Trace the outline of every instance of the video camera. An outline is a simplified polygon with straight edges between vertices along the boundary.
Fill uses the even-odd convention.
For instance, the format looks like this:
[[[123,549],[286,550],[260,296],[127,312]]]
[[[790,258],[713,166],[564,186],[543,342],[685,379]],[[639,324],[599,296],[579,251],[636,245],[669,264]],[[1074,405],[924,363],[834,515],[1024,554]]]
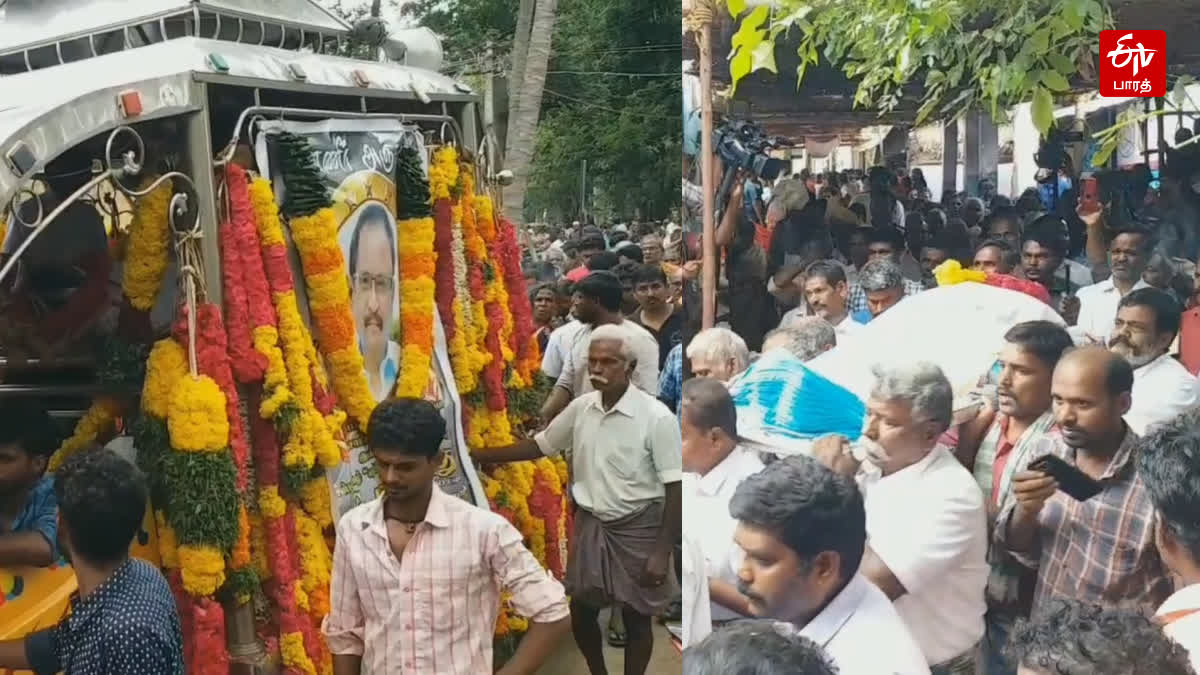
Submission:
[[[790,165],[787,161],[771,157],[769,150],[788,146],[786,139],[768,137],[762,127],[755,123],[743,120],[727,120],[714,131],[714,149],[724,166],[724,175],[717,196],[718,212],[723,208],[734,179],[739,170],[744,170],[767,181],[773,181]]]

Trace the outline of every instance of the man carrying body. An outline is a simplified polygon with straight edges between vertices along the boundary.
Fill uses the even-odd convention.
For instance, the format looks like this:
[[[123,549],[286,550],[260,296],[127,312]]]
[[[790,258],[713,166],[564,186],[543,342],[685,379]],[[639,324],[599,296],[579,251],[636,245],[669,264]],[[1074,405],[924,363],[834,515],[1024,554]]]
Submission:
[[[627,634],[625,674],[644,674],[653,649],[652,617],[664,611],[675,593],[669,569],[670,554],[680,534],[681,498],[681,439],[678,418],[659,401],[630,382],[636,360],[629,335],[618,326],[602,325],[589,335],[588,376],[596,389],[575,399],[537,437],[502,448],[476,449],[473,455],[483,463],[523,461],[569,452],[572,481],[571,491],[576,508],[573,548],[568,562],[567,581],[575,639],[593,675],[606,675],[598,615],[602,607],[619,605]]]
[[[965,465],[971,469],[988,505],[989,523],[993,521],[1011,492],[1014,470],[1055,423],[1051,404],[1051,382],[1054,369],[1062,355],[1073,346],[1072,338],[1060,325],[1047,321],[1032,321],[1018,324],[1008,331],[999,360],[1001,367],[996,408],[988,407],[960,433],[958,455]],[[1002,653],[1016,618],[1028,616],[1036,577],[997,546],[989,550],[990,573],[987,590],[987,632],[983,653],[984,675],[1014,675],[1015,671]]]
[[[1125,415],[1125,420],[1133,432],[1139,435],[1146,433],[1152,425],[1170,420],[1200,403],[1200,385],[1192,374],[1168,352],[1179,330],[1181,311],[1179,304],[1167,292],[1152,288],[1142,288],[1131,292],[1120,300],[1108,344],[1111,350],[1125,358],[1134,370],[1131,408]]]
[[[1059,436],[1047,436],[1015,466],[1011,494],[995,523],[994,542],[1039,575],[1031,608],[1034,615],[1051,600],[1064,599],[1111,605],[1129,603],[1153,611],[1169,596],[1171,585],[1154,546],[1154,508],[1134,465],[1135,435],[1122,419],[1130,404],[1133,373],[1125,359],[1100,347],[1083,347],[1067,353],[1057,364],[1052,381],[1052,400]],[[1101,484],[1102,492],[1082,503],[1058,491],[1056,479],[1044,473],[1027,469],[1030,462],[1048,454],[1061,458]]]
[[[445,435],[445,420],[433,405],[418,399],[390,399],[375,407],[368,426],[367,443],[377,463],[383,496],[347,512],[338,523],[331,589],[331,611],[322,627],[333,655],[334,675],[397,675],[404,674],[469,675],[492,672],[492,638],[503,591],[510,592],[513,608],[532,621],[512,659],[498,673],[530,675],[538,670],[568,628],[568,606],[562,586],[550,576],[524,546],[520,533],[501,516],[441,492],[433,479],[442,462],[441,445]],[[436,602],[423,601],[437,594]]]
[[[737,590],[737,570],[735,566],[733,538],[736,522],[730,514],[730,502],[738,486],[748,477],[762,470],[764,465],[756,452],[739,447],[736,420],[737,412],[727,388],[719,381],[703,376],[686,381],[683,388],[682,441],[683,463],[683,500],[687,503],[688,520],[685,534],[699,545],[704,554],[705,568],[699,572],[708,581],[712,621],[718,625],[747,616],[746,599]]]
[[[1019,264],[1019,257],[1014,250],[1006,242],[998,240],[989,240],[980,245],[976,251],[973,261],[973,269],[989,273],[1012,275]]]
[[[859,279],[851,290],[849,308],[852,313],[867,312],[874,318],[899,303],[903,298],[925,289],[921,282],[912,282],[903,278],[899,268],[892,260],[878,259],[868,262],[859,273]]]
[[[767,334],[763,347],[763,354],[776,349],[783,349],[802,362],[806,362],[831,349],[837,345],[836,329],[821,317],[806,316],[797,318]]]
[[[851,314],[856,315],[869,310],[867,292],[864,287],[864,272],[871,266],[877,276],[884,267],[879,264],[873,266],[869,264],[875,260],[892,262],[901,280],[894,285],[902,290],[898,298],[919,293],[926,289],[919,280],[905,278],[900,260],[905,251],[904,236],[894,229],[874,229],[868,231],[867,241],[868,247],[868,258],[866,263],[857,270],[859,278],[851,285],[848,297],[848,307]],[[869,283],[873,288],[877,288],[881,279],[875,278]],[[876,315],[880,312],[871,311],[872,315]]]
[[[812,455],[843,476],[856,476],[865,498],[867,546],[862,565],[862,573],[888,596],[916,639],[934,675],[962,675],[975,673],[977,645],[984,634],[985,588],[988,577],[986,507],[978,485],[948,449],[937,442],[952,421],[953,394],[949,381],[935,364],[921,363],[876,370],[876,382],[868,399],[864,434],[853,450],[846,439],[835,435],[816,440]]]
[[[747,477],[736,490],[729,510],[737,520],[735,542],[744,553],[738,574],[738,592],[747,614],[789,622],[828,652],[841,675],[923,675],[930,672],[919,647],[890,599],[869,578],[867,521],[863,499],[852,478],[839,475],[809,457],[794,456],[778,460],[770,469]]]
[[[44,475],[47,462],[56,449],[52,420],[44,409],[6,401],[0,408],[0,518],[0,568],[27,566],[47,567],[54,563],[58,543],[57,530],[58,509],[54,491],[53,478]]]
[[[389,396],[398,374],[401,348],[391,339],[396,283],[396,250],[391,216],[383,205],[373,204],[364,208],[359,215],[351,240],[348,258],[348,267],[352,282],[352,302],[361,351],[364,357],[369,387],[375,400],[380,401]]]

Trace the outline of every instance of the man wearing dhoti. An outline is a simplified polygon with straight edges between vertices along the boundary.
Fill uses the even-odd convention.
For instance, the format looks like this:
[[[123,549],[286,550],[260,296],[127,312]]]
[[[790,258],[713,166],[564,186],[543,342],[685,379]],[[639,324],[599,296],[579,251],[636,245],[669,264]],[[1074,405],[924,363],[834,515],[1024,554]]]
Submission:
[[[644,673],[653,649],[652,617],[660,615],[675,594],[675,581],[669,573],[669,559],[679,531],[682,466],[680,429],[677,418],[662,402],[629,383],[636,364],[629,334],[620,324],[597,327],[589,338],[588,377],[595,390],[576,398],[538,436],[507,447],[478,450],[473,455],[485,464],[528,460],[564,453],[571,466],[575,524],[566,578],[575,638],[592,675],[606,675],[598,615],[601,607],[620,606],[627,631],[625,675]]]

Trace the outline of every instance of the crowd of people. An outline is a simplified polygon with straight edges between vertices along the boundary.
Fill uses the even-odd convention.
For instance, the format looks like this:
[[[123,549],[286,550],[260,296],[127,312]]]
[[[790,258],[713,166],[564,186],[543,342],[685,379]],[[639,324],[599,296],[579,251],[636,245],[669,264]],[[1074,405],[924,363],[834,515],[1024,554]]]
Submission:
[[[1116,199],[1080,200],[1070,182],[1030,189],[1015,202],[984,189],[980,198],[952,194],[933,205],[918,170],[904,176],[876,166],[860,189],[853,175],[795,175],[768,185],[746,175],[736,182],[715,236],[725,249],[717,327],[702,331],[675,352],[694,377],[673,379],[667,363],[659,398],[680,413],[683,444],[684,673],[925,674],[1191,673],[1200,666],[1200,460],[1200,385],[1197,381],[1194,264],[1173,256],[1194,257],[1147,212],[1177,213],[1178,177],[1167,172],[1161,192],[1130,171]],[[1049,304],[1064,321],[1026,321],[1009,327],[994,367],[979,374],[978,402],[965,418],[946,373],[930,362],[876,367],[861,439],[820,436],[805,455],[778,453],[738,436],[738,408],[730,391],[760,354],[781,350],[803,363],[854,339],[873,319],[932,287],[947,263],[1012,278],[1010,286]],[[956,316],[926,317],[953,326]]]

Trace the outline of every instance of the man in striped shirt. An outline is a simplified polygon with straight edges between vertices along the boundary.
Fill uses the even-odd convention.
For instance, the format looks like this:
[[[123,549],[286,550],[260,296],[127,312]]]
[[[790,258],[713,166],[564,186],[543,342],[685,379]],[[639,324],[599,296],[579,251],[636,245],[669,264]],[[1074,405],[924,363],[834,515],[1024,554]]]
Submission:
[[[1133,461],[1137,437],[1121,418],[1129,410],[1133,377],[1130,365],[1121,357],[1100,347],[1084,347],[1068,353],[1058,362],[1052,381],[1052,404],[1060,434],[1043,438],[1033,450],[1021,458],[1012,481],[1012,492],[995,523],[996,544],[1010,552],[1020,562],[1038,572],[1032,610],[1034,616],[1052,600],[1063,599],[1110,605],[1134,604],[1153,612],[1167,597],[1173,588],[1154,544],[1154,506]],[[1050,453],[1072,464],[1101,485],[1101,493],[1081,503],[1058,490],[1056,478],[1027,468],[1033,461]]]
[[[334,675],[476,675],[493,672],[493,636],[503,591],[509,593],[513,610],[530,619],[530,627],[513,657],[497,672],[503,675],[526,675],[536,672],[569,629],[569,610],[563,587],[538,562],[524,545],[521,534],[503,517],[443,493],[433,482],[442,461],[441,444],[446,431],[444,418],[431,403],[416,399],[390,399],[379,404],[368,423],[367,442],[377,464],[383,496],[349,511],[338,524],[331,589],[331,610],[322,627],[333,655]]]

